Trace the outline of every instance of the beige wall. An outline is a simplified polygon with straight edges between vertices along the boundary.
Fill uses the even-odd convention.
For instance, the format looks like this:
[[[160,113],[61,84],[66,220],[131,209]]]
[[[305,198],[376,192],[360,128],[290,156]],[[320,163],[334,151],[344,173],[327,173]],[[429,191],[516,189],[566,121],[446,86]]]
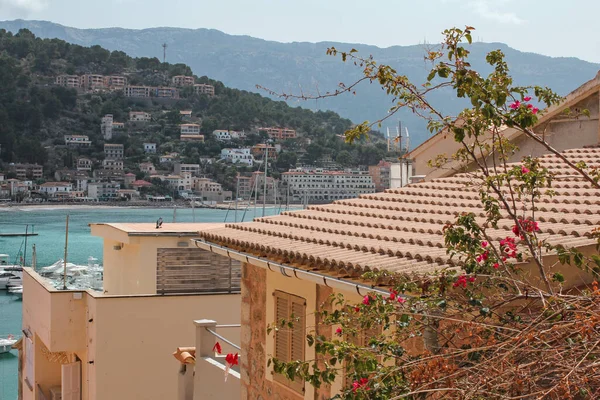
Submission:
[[[178,346],[195,346],[195,329],[192,321],[203,318],[216,320],[220,324],[230,324],[239,323],[240,313],[240,295],[201,295],[199,296],[165,296],[110,298],[95,298],[95,311],[89,315],[94,321],[94,336],[89,338],[95,342],[94,376],[97,396],[88,398],[95,400],[132,399],[159,400],[175,398],[177,391],[178,363],[172,354]]]
[[[46,396],[50,387],[60,384],[60,364],[48,361],[42,351],[43,345],[53,352],[64,351],[71,357],[78,357],[82,362],[82,400],[102,400],[129,399],[160,400],[174,398],[177,392],[178,363],[172,354],[178,346],[193,346],[195,342],[194,319],[214,319],[220,324],[237,324],[240,320],[240,294],[211,295],[133,296],[120,297],[103,295],[92,292],[57,291],[45,284],[44,280],[29,269],[24,276],[23,327],[30,330],[34,338],[34,386],[39,384]],[[233,341],[239,344],[239,331],[229,329],[226,335]],[[24,389],[24,399],[39,399],[25,384]],[[82,298],[75,299],[80,293]]]
[[[573,113],[587,109],[590,113],[590,117],[582,116],[576,119],[569,119],[561,112],[566,106],[555,107],[551,112],[555,113],[548,116],[548,121],[543,121],[534,129],[537,134],[544,134],[545,139],[557,150],[561,151],[571,148],[577,148],[600,143],[599,105],[600,99],[597,91],[594,93],[588,93],[581,99],[576,99],[569,107]],[[427,175],[427,179],[448,176],[455,172],[459,172],[457,163],[450,163],[443,168],[435,169],[428,166],[428,162],[440,155],[450,157],[462,146],[454,141],[453,134],[441,133],[433,137],[411,152],[409,156],[414,160],[415,175]],[[504,133],[507,138],[514,137],[513,142],[520,148],[508,161],[515,162],[521,161],[524,156],[539,156],[550,153],[547,149],[522,135],[517,135],[515,129],[507,129]]]
[[[104,287],[104,293],[110,295],[123,295],[156,294],[157,248],[177,248],[180,242],[190,246],[190,237],[182,235],[140,236],[129,236],[127,233],[107,225],[91,225],[92,235],[104,237],[103,255],[104,273],[103,279]],[[116,251],[115,247],[121,249]]]

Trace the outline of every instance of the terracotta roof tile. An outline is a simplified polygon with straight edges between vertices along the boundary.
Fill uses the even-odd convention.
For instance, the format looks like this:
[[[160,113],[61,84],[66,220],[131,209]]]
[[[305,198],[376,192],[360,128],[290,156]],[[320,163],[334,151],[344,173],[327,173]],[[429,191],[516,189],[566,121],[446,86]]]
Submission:
[[[413,184],[400,189],[391,189],[383,193],[365,194],[356,199],[338,200],[331,204],[310,206],[307,210],[285,212],[278,216],[258,218],[249,223],[230,224],[214,229],[205,230],[199,233],[205,240],[281,262],[289,263],[303,268],[326,270],[333,274],[354,277],[371,270],[382,270],[405,273],[426,273],[443,268],[457,268],[450,259],[444,246],[443,229],[445,224],[453,222],[460,213],[473,212],[480,223],[486,221],[474,175],[458,174],[451,177]],[[567,247],[579,247],[594,244],[595,240],[588,238],[592,226],[600,225],[600,191],[571,171],[564,161],[555,156],[544,156],[539,159],[554,175],[553,184],[554,196],[544,195],[537,204],[536,217],[541,226],[540,238],[552,244],[561,244]],[[584,162],[589,166],[600,166],[600,148],[567,150],[565,154],[571,162]],[[496,241],[512,234],[513,222],[505,211],[501,211],[502,217],[498,222],[498,228],[486,230],[491,239]]]

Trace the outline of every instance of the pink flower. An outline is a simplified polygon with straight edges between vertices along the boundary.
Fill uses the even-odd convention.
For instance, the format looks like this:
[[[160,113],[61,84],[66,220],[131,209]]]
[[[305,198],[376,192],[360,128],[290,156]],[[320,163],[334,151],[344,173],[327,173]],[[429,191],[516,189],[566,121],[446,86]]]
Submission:
[[[522,165],[521,172],[524,174],[526,174],[530,172],[530,171],[527,167],[523,166]]]
[[[535,106],[532,110],[532,112],[534,115],[538,113],[539,109],[536,107]]]
[[[398,294],[398,292],[393,289],[390,289],[390,293],[389,300],[393,301],[394,300],[395,300]]]
[[[525,97],[524,98],[523,100],[526,102],[529,102],[532,98],[529,96]]]
[[[527,104],[527,108],[529,109],[533,109],[534,106],[531,104]]]
[[[466,280],[471,283],[475,282],[476,278],[473,276],[470,277]]]
[[[355,308],[355,312],[360,312],[360,307],[356,306]]]
[[[476,260],[479,264],[482,260],[482,257],[483,256],[479,255],[476,257]]]
[[[466,288],[467,286],[467,277],[464,275],[460,275],[462,276],[459,276],[455,282],[454,281],[453,287],[461,287]]]
[[[367,305],[371,304],[370,303],[370,297],[369,295],[365,295],[363,299],[362,304]]]
[[[402,297],[398,296],[397,299],[398,302],[402,304],[406,302],[406,299]]]
[[[493,266],[494,269],[498,269],[499,268],[499,264],[497,263],[496,262]]]
[[[489,256],[489,252],[487,251],[485,251],[485,252],[481,254],[482,259],[485,261],[487,260]]]
[[[514,110],[518,109],[520,106],[522,104],[518,101],[516,101],[510,105],[510,108]]]
[[[353,393],[355,393],[360,389],[369,390],[371,389],[367,386],[368,380],[367,378],[361,378],[360,381],[354,381],[352,385],[352,389]]]
[[[482,240],[481,245],[483,248],[487,247],[488,243],[487,241],[483,241]]]
[[[343,335],[342,334],[342,329],[343,328],[339,327],[337,328],[335,333],[339,336]]]

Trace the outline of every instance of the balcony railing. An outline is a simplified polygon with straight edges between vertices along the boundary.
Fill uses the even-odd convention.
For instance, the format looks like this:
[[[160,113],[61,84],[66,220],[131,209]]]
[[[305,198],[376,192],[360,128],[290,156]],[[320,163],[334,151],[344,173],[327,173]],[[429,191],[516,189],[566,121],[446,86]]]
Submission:
[[[188,361],[181,360],[178,396],[178,400],[199,400],[207,398],[240,399],[240,375],[239,364],[229,368],[225,360],[228,353],[237,354],[239,359],[240,346],[235,343],[240,340],[240,324],[219,325],[214,320],[198,320],[194,322],[196,329],[196,348],[180,349],[178,351],[193,353],[194,360],[193,364]],[[221,354],[214,353],[217,341],[221,348]]]

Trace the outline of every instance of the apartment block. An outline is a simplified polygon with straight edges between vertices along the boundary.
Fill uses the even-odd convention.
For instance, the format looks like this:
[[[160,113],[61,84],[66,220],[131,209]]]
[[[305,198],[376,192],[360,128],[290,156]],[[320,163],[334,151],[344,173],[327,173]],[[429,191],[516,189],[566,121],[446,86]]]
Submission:
[[[269,159],[274,160],[277,158],[277,148],[275,147],[261,143],[251,147],[251,151],[255,159],[260,159],[260,160],[264,159],[267,154]]]
[[[159,87],[155,88],[152,88],[152,92],[156,98],[170,98],[175,99],[179,98],[179,93],[178,89],[170,87]]]
[[[174,166],[174,173],[177,175],[182,175],[188,173],[194,176],[195,176],[199,175],[200,171],[201,168],[199,164],[191,164],[175,163]]]
[[[106,140],[111,140],[113,136],[113,128],[114,123],[112,114],[106,114],[101,120],[101,133],[105,141]]]
[[[72,191],[72,187],[71,183],[65,182],[48,182],[39,186],[38,189],[39,192],[47,195],[50,197],[58,197],[67,194]]]
[[[220,202],[232,200],[232,191],[223,191],[222,185],[207,178],[196,178],[193,183],[193,190],[195,194],[201,197],[202,201],[216,202]]]
[[[296,131],[292,129],[287,128],[270,127],[266,128],[259,128],[259,132],[263,131],[267,133],[271,139],[280,140],[292,139],[296,138]]]
[[[124,167],[124,163],[122,159],[116,160],[118,159],[106,159],[104,160],[103,161],[103,169],[107,170],[116,171],[123,171]]]
[[[188,76],[180,75],[178,76],[173,76],[172,81],[173,85],[179,87],[190,86],[194,85],[195,81],[195,80],[193,76]]]
[[[76,168],[79,171],[91,171],[93,163],[92,163],[91,159],[85,157],[81,157],[77,159]]]
[[[319,169],[310,170],[298,169],[282,173],[282,181],[286,183],[289,188],[290,200],[298,202],[309,203],[329,202],[341,199],[355,198],[363,194],[375,193],[375,185],[371,176],[367,171],[330,171]]]
[[[236,185],[237,197],[241,199],[246,200],[250,199],[253,190],[252,179],[250,176],[246,176],[238,175],[236,179]]]
[[[106,87],[105,82],[105,78],[103,75],[93,74],[88,74],[80,76],[80,86],[85,89],[93,89],[104,88]]]
[[[143,86],[125,86],[124,91],[124,96],[127,97],[148,98],[150,95],[152,89],[151,87]]]
[[[204,94],[210,96],[214,96],[215,94],[215,89],[213,85],[205,84],[194,84],[194,90],[196,94]]]
[[[36,164],[13,164],[9,166],[9,171],[16,173],[16,178],[20,180],[31,179],[41,179],[43,176],[43,166]]]
[[[251,167],[254,163],[254,157],[251,152],[251,148],[244,148],[236,149],[230,148],[226,148],[221,150],[221,159],[225,160],[232,163],[237,163],[244,164]]]
[[[368,167],[369,173],[371,176],[377,192],[381,192],[391,187],[390,173],[391,163],[381,160],[377,165]]]
[[[72,88],[76,88],[80,87],[80,77],[76,75],[60,75],[56,77],[56,84],[60,86],[68,87]]]
[[[104,83],[106,87],[108,87],[112,89],[123,89],[126,85],[127,87],[127,78],[123,76],[119,76],[113,75],[115,76],[106,76],[104,79]]]
[[[83,147],[89,147],[92,143],[87,135],[64,135],[64,139],[66,146]]]
[[[104,148],[105,159],[118,160],[122,160],[124,156],[124,145],[122,144],[106,144],[105,143]]]
[[[180,127],[180,133],[183,135],[200,135],[200,130],[201,126],[198,124],[181,124]]]
[[[95,182],[93,183],[88,183],[88,197],[93,199],[100,200],[113,200],[117,198],[117,193],[121,188],[120,183],[112,182]]]

